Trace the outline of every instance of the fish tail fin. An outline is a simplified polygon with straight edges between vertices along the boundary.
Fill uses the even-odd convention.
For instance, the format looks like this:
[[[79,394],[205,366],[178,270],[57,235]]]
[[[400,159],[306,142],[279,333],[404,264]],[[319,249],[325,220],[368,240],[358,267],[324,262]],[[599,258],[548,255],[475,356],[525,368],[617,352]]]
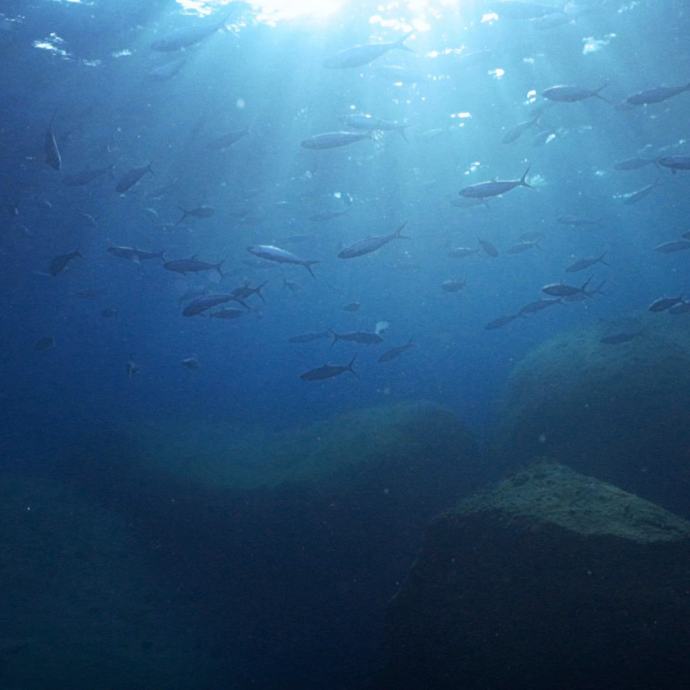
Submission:
[[[402,36],[401,38],[394,42],[394,46],[399,49],[409,52],[415,52],[413,49],[406,45],[405,46],[405,41],[413,35],[414,31],[410,31]]]
[[[594,276],[590,276],[581,287],[580,290],[584,295],[589,296],[592,294],[587,292],[587,288],[591,282]]]
[[[215,270],[216,270],[221,278],[223,278],[224,277],[224,273],[222,271],[222,267],[224,263],[224,260],[221,260],[218,264],[214,265]]]
[[[268,281],[265,281],[255,288],[256,293],[260,298],[263,303],[266,303],[265,299],[261,291],[268,283]]]
[[[357,355],[354,355],[352,359],[350,361],[346,368],[346,370],[354,374],[356,376],[355,377],[359,378],[356,372],[353,367],[357,357]]]
[[[311,276],[315,279],[316,277],[311,267],[316,264],[320,263],[320,262],[316,260],[313,260],[309,261],[305,261],[303,265],[305,266],[305,267],[309,272]]]
[[[534,187],[527,182],[527,176],[530,172],[531,166],[528,166],[523,175],[521,176],[520,181],[520,185],[528,188],[533,189]]]
[[[332,339],[332,341],[330,347],[333,347],[339,338],[338,334],[334,331],[330,329],[326,332],[331,335]]]
[[[402,232],[405,228],[407,224],[407,221],[406,221],[400,225],[395,231],[393,235],[394,239],[411,239],[410,237],[402,234]]]
[[[156,176],[155,175],[154,171],[152,167],[152,162],[149,162],[146,167],[146,171],[150,173],[152,176]]]
[[[610,264],[606,261],[604,260],[607,254],[607,252],[604,252],[599,258],[599,262],[606,266],[610,266]]]
[[[178,205],[177,207],[182,213],[182,215],[175,225],[176,226],[180,225],[189,215],[189,211]]]
[[[407,129],[408,125],[400,125],[400,126],[396,128],[398,132],[403,139],[406,143],[410,143],[408,138],[405,130]]]
[[[595,97],[611,105],[615,105],[612,101],[604,96],[602,96],[600,92],[609,86],[609,82],[607,81],[600,87],[594,91]]]

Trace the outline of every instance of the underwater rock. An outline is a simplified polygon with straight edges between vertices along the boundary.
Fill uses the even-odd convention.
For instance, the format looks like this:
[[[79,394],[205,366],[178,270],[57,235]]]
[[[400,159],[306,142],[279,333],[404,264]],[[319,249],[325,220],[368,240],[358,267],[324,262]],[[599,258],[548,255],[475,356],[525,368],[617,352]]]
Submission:
[[[228,665],[212,687],[248,687],[272,690],[278,687],[298,687],[302,690],[355,687],[374,669],[383,634],[385,607],[412,563],[430,518],[476,488],[483,474],[475,441],[451,412],[436,405],[421,402],[357,410],[295,430],[277,433],[240,431],[217,420],[170,420],[169,426],[150,427],[145,435],[133,428],[127,440],[114,434],[107,444],[102,433],[94,439],[79,468],[70,472],[82,491],[98,497],[99,503],[128,520],[144,544],[156,544],[151,554],[161,578],[174,581],[204,630],[216,640],[215,654]],[[90,445],[82,438],[80,449]]]
[[[639,317],[604,323],[558,335],[534,349],[513,370],[507,386],[494,445],[498,462],[513,468],[537,456],[548,455],[580,471],[614,483],[690,518],[690,324],[681,316],[649,314]]]
[[[387,621],[389,661],[373,685],[376,690],[547,690],[643,689],[672,690],[685,686],[690,675],[690,658],[686,652],[690,644],[690,523],[619,488],[579,474],[561,465],[542,461],[464,501],[431,524],[422,551],[407,580],[391,604]]]

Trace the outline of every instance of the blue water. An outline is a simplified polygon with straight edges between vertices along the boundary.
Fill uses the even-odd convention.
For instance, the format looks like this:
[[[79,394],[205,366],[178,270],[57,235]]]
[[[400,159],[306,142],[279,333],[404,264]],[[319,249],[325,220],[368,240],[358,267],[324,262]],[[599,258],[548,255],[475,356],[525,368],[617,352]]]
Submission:
[[[569,2],[558,26],[542,29],[529,20],[508,18],[489,2],[344,2],[327,17],[312,17],[296,3],[284,3],[299,17],[262,16],[256,7],[235,12],[226,27],[185,48],[164,54],[151,44],[190,27],[209,26],[224,9],[211,2],[68,0],[5,0],[0,7],[0,214],[0,320],[3,450],[7,458],[63,457],[78,449],[80,435],[125,430],[135,438],[148,426],[179,431],[219,424],[268,432],[299,427],[351,410],[412,400],[432,400],[453,410],[481,441],[494,425],[497,403],[512,367],[526,352],[560,331],[643,311],[658,297],[688,294],[687,253],[662,254],[653,248],[688,231],[690,173],[651,165],[627,173],[613,169],[616,162],[636,156],[689,155],[690,92],[657,104],[624,107],[625,98],[639,90],[690,82],[690,11],[682,0]],[[266,281],[265,302],[250,296],[246,315],[232,321],[183,314],[179,298],[190,289],[224,292]],[[346,129],[339,118],[362,112],[408,125],[338,149],[308,150],[300,142],[322,132]],[[565,282],[579,287],[589,277],[603,292],[487,331],[486,324],[541,297],[544,284]],[[164,253],[167,261],[192,257],[223,265],[223,278],[212,271],[183,276],[162,268],[160,260],[130,261],[107,253],[113,244]],[[355,44],[396,40],[409,30],[408,51],[393,50],[360,68],[327,69],[324,60]],[[528,167],[530,184],[471,208],[455,207],[461,189],[485,180],[519,178]],[[374,331],[379,322],[389,323],[377,347],[325,340],[293,345],[287,338],[311,331]],[[368,256],[342,260],[337,253],[367,236],[391,234],[402,222],[410,239],[394,240]],[[277,245],[304,259],[317,260],[314,279],[302,266],[265,262],[246,251],[255,244]],[[604,98],[551,104],[540,94],[557,83],[602,90]],[[355,372],[314,383],[299,376],[324,364],[345,365],[356,355]],[[65,186],[63,176],[113,164],[115,170],[84,186]],[[150,163],[153,172],[121,196],[114,184],[130,169]],[[63,162],[60,172],[45,163],[44,138],[51,121]],[[375,74],[381,65],[399,65],[419,73],[411,84]],[[452,247],[479,248],[478,239],[492,242],[500,254],[450,258]],[[508,130],[545,107],[537,123],[512,144],[501,143]],[[607,263],[572,275],[563,270],[576,259],[605,253]],[[78,249],[82,255],[55,277],[47,272],[52,258]],[[525,233],[542,233],[538,247],[513,255],[506,251]],[[214,138],[247,127],[248,133],[222,152],[208,148]],[[415,346],[387,364],[376,362],[381,353],[412,338]],[[659,185],[637,203],[625,205],[622,196],[659,180]],[[213,217],[179,220],[180,210],[212,206]],[[150,71],[180,59],[179,72],[157,80]],[[557,220],[568,215],[597,222],[574,228]],[[443,281],[467,280],[464,290],[446,293]],[[308,220],[323,211],[346,211],[330,220]],[[36,342],[54,337],[54,347],[39,352]],[[189,356],[199,360],[197,370],[180,364]],[[354,314],[342,308],[355,300],[362,305]],[[128,360],[139,369],[129,378]]]

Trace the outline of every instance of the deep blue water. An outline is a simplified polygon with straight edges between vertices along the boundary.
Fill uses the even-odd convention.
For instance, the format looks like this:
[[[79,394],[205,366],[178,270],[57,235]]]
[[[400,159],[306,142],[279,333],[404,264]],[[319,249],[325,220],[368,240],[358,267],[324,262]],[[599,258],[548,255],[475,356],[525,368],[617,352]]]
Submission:
[[[686,252],[663,254],[653,248],[688,231],[690,173],[653,164],[625,173],[613,164],[635,156],[690,155],[690,92],[648,106],[625,106],[625,98],[641,90],[690,82],[690,11],[683,0],[583,0],[565,5],[562,23],[550,28],[505,16],[490,1],[345,3],[328,18],[261,19],[254,10],[236,12],[229,25],[185,49],[163,53],[151,44],[188,27],[210,25],[224,8],[198,1],[201,14],[171,1],[101,0],[5,0],[0,7],[0,287],[0,369],[4,455],[12,458],[69,454],[79,434],[126,428],[134,437],[149,424],[178,430],[220,422],[267,431],[303,426],[345,411],[407,400],[432,400],[450,407],[480,440],[494,425],[497,403],[512,367],[526,352],[560,331],[644,310],[659,296],[689,295]],[[183,316],[180,297],[191,288],[219,292],[265,282],[265,303],[252,295],[247,313],[236,320]],[[340,117],[363,112],[406,125],[404,137],[392,130],[338,149],[309,150],[300,143],[315,134],[346,129]],[[580,287],[589,277],[603,292],[488,330],[486,324],[542,297],[543,285],[563,282]],[[115,245],[223,263],[223,278],[212,271],[183,276],[162,268],[160,259],[134,262],[107,253]],[[353,44],[397,40],[408,30],[410,52],[394,50],[359,68],[328,69],[323,61]],[[519,178],[528,167],[533,190],[520,188],[468,209],[455,206],[461,189],[485,180]],[[337,342],[289,343],[287,338],[311,331],[374,331],[378,322],[389,322],[379,346]],[[314,261],[315,279],[301,266],[272,264],[250,255],[248,245],[273,244]],[[367,256],[342,260],[337,253],[367,236],[391,234],[402,222],[410,239],[394,240]],[[541,93],[557,83],[601,90],[602,97],[552,104]],[[355,372],[319,382],[302,381],[300,375],[325,363],[345,365],[356,355]],[[66,186],[64,176],[113,164],[115,170],[84,186]],[[45,163],[44,140],[51,121],[63,163],[59,172]],[[122,195],[114,187],[126,171],[150,163],[153,171]],[[410,84],[375,74],[384,65],[400,65],[419,74]],[[55,277],[47,273],[52,258],[78,249],[82,255]],[[576,260],[605,253],[607,264],[571,274],[564,269]],[[218,136],[247,127],[248,133],[223,151],[208,147]],[[376,361],[385,350],[413,338],[415,347],[387,364]],[[543,106],[539,120],[512,144],[501,141],[512,127],[535,117]],[[539,247],[511,255],[522,234],[540,232]],[[659,185],[637,203],[626,205],[621,196],[659,181]],[[179,220],[180,210],[212,206],[212,217]],[[158,80],[151,71],[180,60],[179,72]],[[450,258],[449,249],[462,246],[480,250],[468,258]],[[447,293],[441,285],[449,279],[466,280],[464,290]],[[558,220],[571,216],[596,222],[574,228]],[[479,249],[478,238],[496,245],[498,257]],[[345,214],[317,222],[309,217],[328,210]],[[39,338],[55,338],[53,348],[37,350]],[[189,356],[198,359],[198,370],[181,365]],[[342,310],[351,301],[362,304],[356,313]],[[130,359],[139,369],[128,377]]]

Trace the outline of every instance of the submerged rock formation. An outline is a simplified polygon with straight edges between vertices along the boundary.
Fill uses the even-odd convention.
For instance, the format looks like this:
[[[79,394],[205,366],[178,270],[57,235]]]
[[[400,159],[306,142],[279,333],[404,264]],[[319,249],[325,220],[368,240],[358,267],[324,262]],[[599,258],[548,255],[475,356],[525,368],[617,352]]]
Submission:
[[[683,316],[649,314],[641,317],[610,322],[558,335],[535,349],[515,367],[508,384],[495,441],[496,454],[503,464],[515,466],[539,455],[554,457],[577,470],[611,482],[690,518],[690,325]],[[617,336],[630,338],[618,343]]]
[[[341,689],[357,686],[374,666],[382,636],[385,607],[413,561],[430,518],[476,488],[480,473],[476,443],[451,412],[430,403],[412,403],[350,412],[301,429],[279,433],[238,431],[230,426],[196,420],[176,421],[143,431],[142,425],[128,429],[128,436],[101,430],[89,441],[80,438],[78,459],[72,453],[53,475],[124,528],[134,572],[143,552],[150,586],[160,579],[162,591],[176,593],[158,631],[174,655],[175,639],[183,646],[191,635],[200,672],[183,686],[188,690],[240,687],[270,690],[280,687]],[[100,649],[125,643],[128,627],[137,625],[136,606],[127,607],[127,578],[128,562],[112,569],[122,577],[107,586],[116,592],[118,618],[123,621],[110,640],[99,639]],[[153,673],[139,683],[132,678],[126,687],[172,687],[166,676]],[[43,644],[64,633],[57,623],[42,630]],[[90,616],[78,600],[70,616],[75,623]],[[56,534],[73,528],[73,522],[59,520],[51,527]],[[79,664],[74,665],[72,688],[81,690]],[[107,571],[112,567],[105,555],[95,567]],[[25,595],[31,597],[32,583],[26,582]],[[155,650],[165,650],[164,641],[156,641]],[[157,661],[164,669],[167,661],[161,653]]]
[[[388,611],[389,662],[375,683],[376,690],[554,690],[637,689],[676,690],[687,685],[690,671],[690,523],[646,501],[600,481],[576,473],[564,466],[543,462],[521,471],[492,489],[469,498],[431,524],[422,553]]]

